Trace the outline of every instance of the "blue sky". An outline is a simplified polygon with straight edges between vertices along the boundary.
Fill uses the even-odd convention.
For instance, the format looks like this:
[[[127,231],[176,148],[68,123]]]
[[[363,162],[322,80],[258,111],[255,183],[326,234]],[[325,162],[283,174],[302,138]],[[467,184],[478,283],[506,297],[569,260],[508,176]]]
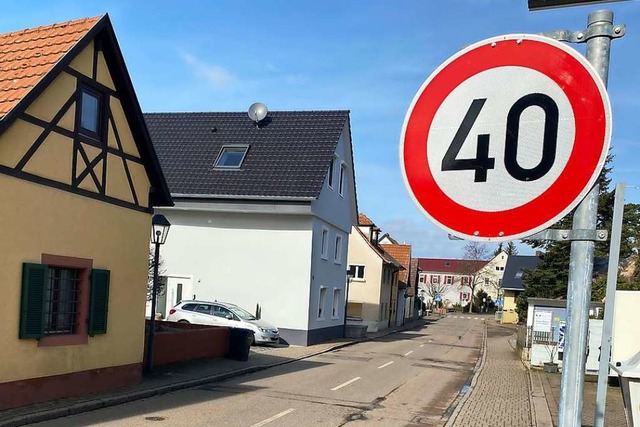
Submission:
[[[525,0],[402,0],[386,1],[326,0],[321,2],[275,1],[116,1],[102,2],[72,1],[10,2],[3,7],[2,32],[109,12],[140,101],[144,111],[245,111],[252,102],[261,101],[272,110],[350,109],[359,207],[385,231],[414,246],[414,257],[461,257],[464,242],[449,241],[446,234],[424,218],[410,199],[401,176],[398,159],[399,138],[406,110],[418,88],[436,67],[463,46],[491,36],[510,33],[533,33],[562,29],[583,30],[588,14],[595,6],[528,12]],[[616,23],[627,25],[627,36],[613,42],[609,86],[614,118],[612,181],[640,184],[638,119],[640,115],[640,74],[638,56],[640,40],[640,1],[605,4],[616,13]],[[640,202],[640,191],[629,189],[627,201]],[[521,245],[521,254],[532,251]],[[573,46],[583,52],[583,45]]]

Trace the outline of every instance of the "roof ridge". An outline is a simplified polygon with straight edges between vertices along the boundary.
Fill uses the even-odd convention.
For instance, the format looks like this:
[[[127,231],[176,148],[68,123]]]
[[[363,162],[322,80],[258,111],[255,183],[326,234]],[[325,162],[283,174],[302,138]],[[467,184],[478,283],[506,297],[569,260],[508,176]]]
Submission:
[[[248,113],[245,111],[174,111],[172,112],[145,112],[144,115],[159,115],[163,114],[184,115],[207,114],[242,114],[246,115]],[[349,114],[351,110],[269,110],[269,113],[334,113]]]
[[[83,24],[87,22],[94,21],[96,22],[106,15],[98,15],[100,16],[88,17],[83,18],[45,25],[18,30],[2,33],[0,33],[0,38],[7,36],[12,36],[28,34],[42,31],[46,30],[50,30],[54,28],[60,28],[75,25]]]

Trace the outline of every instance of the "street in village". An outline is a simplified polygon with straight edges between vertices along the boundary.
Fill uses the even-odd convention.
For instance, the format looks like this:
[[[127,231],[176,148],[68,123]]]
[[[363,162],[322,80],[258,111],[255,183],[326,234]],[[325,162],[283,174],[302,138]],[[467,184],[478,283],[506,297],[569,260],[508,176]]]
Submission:
[[[313,425],[338,426],[347,423],[388,426],[413,424],[431,426],[444,425],[459,400],[460,393],[467,390],[481,351],[485,320],[493,316],[470,315],[457,318],[446,318],[425,327],[404,331],[256,373],[202,386],[38,424],[42,426],[76,426],[93,425],[148,426],[150,421],[158,421],[158,425],[190,425],[260,426],[268,424],[283,426]],[[268,353],[270,348],[260,347],[253,352]]]

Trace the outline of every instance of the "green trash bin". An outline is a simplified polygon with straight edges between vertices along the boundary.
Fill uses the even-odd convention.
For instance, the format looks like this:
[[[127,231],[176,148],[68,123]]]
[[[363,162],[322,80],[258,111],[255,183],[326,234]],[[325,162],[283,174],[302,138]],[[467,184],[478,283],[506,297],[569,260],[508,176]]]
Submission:
[[[251,330],[239,328],[230,328],[230,337],[228,357],[230,359],[242,361],[247,361],[249,357],[250,347],[254,338],[254,334]]]

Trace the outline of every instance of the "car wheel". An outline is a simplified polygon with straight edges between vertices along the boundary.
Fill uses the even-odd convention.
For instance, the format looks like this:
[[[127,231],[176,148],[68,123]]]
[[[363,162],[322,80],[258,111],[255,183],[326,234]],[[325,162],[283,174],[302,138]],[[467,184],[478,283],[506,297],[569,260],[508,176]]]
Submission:
[[[182,319],[177,322],[178,323],[185,323],[189,324],[190,322],[186,320]]]

